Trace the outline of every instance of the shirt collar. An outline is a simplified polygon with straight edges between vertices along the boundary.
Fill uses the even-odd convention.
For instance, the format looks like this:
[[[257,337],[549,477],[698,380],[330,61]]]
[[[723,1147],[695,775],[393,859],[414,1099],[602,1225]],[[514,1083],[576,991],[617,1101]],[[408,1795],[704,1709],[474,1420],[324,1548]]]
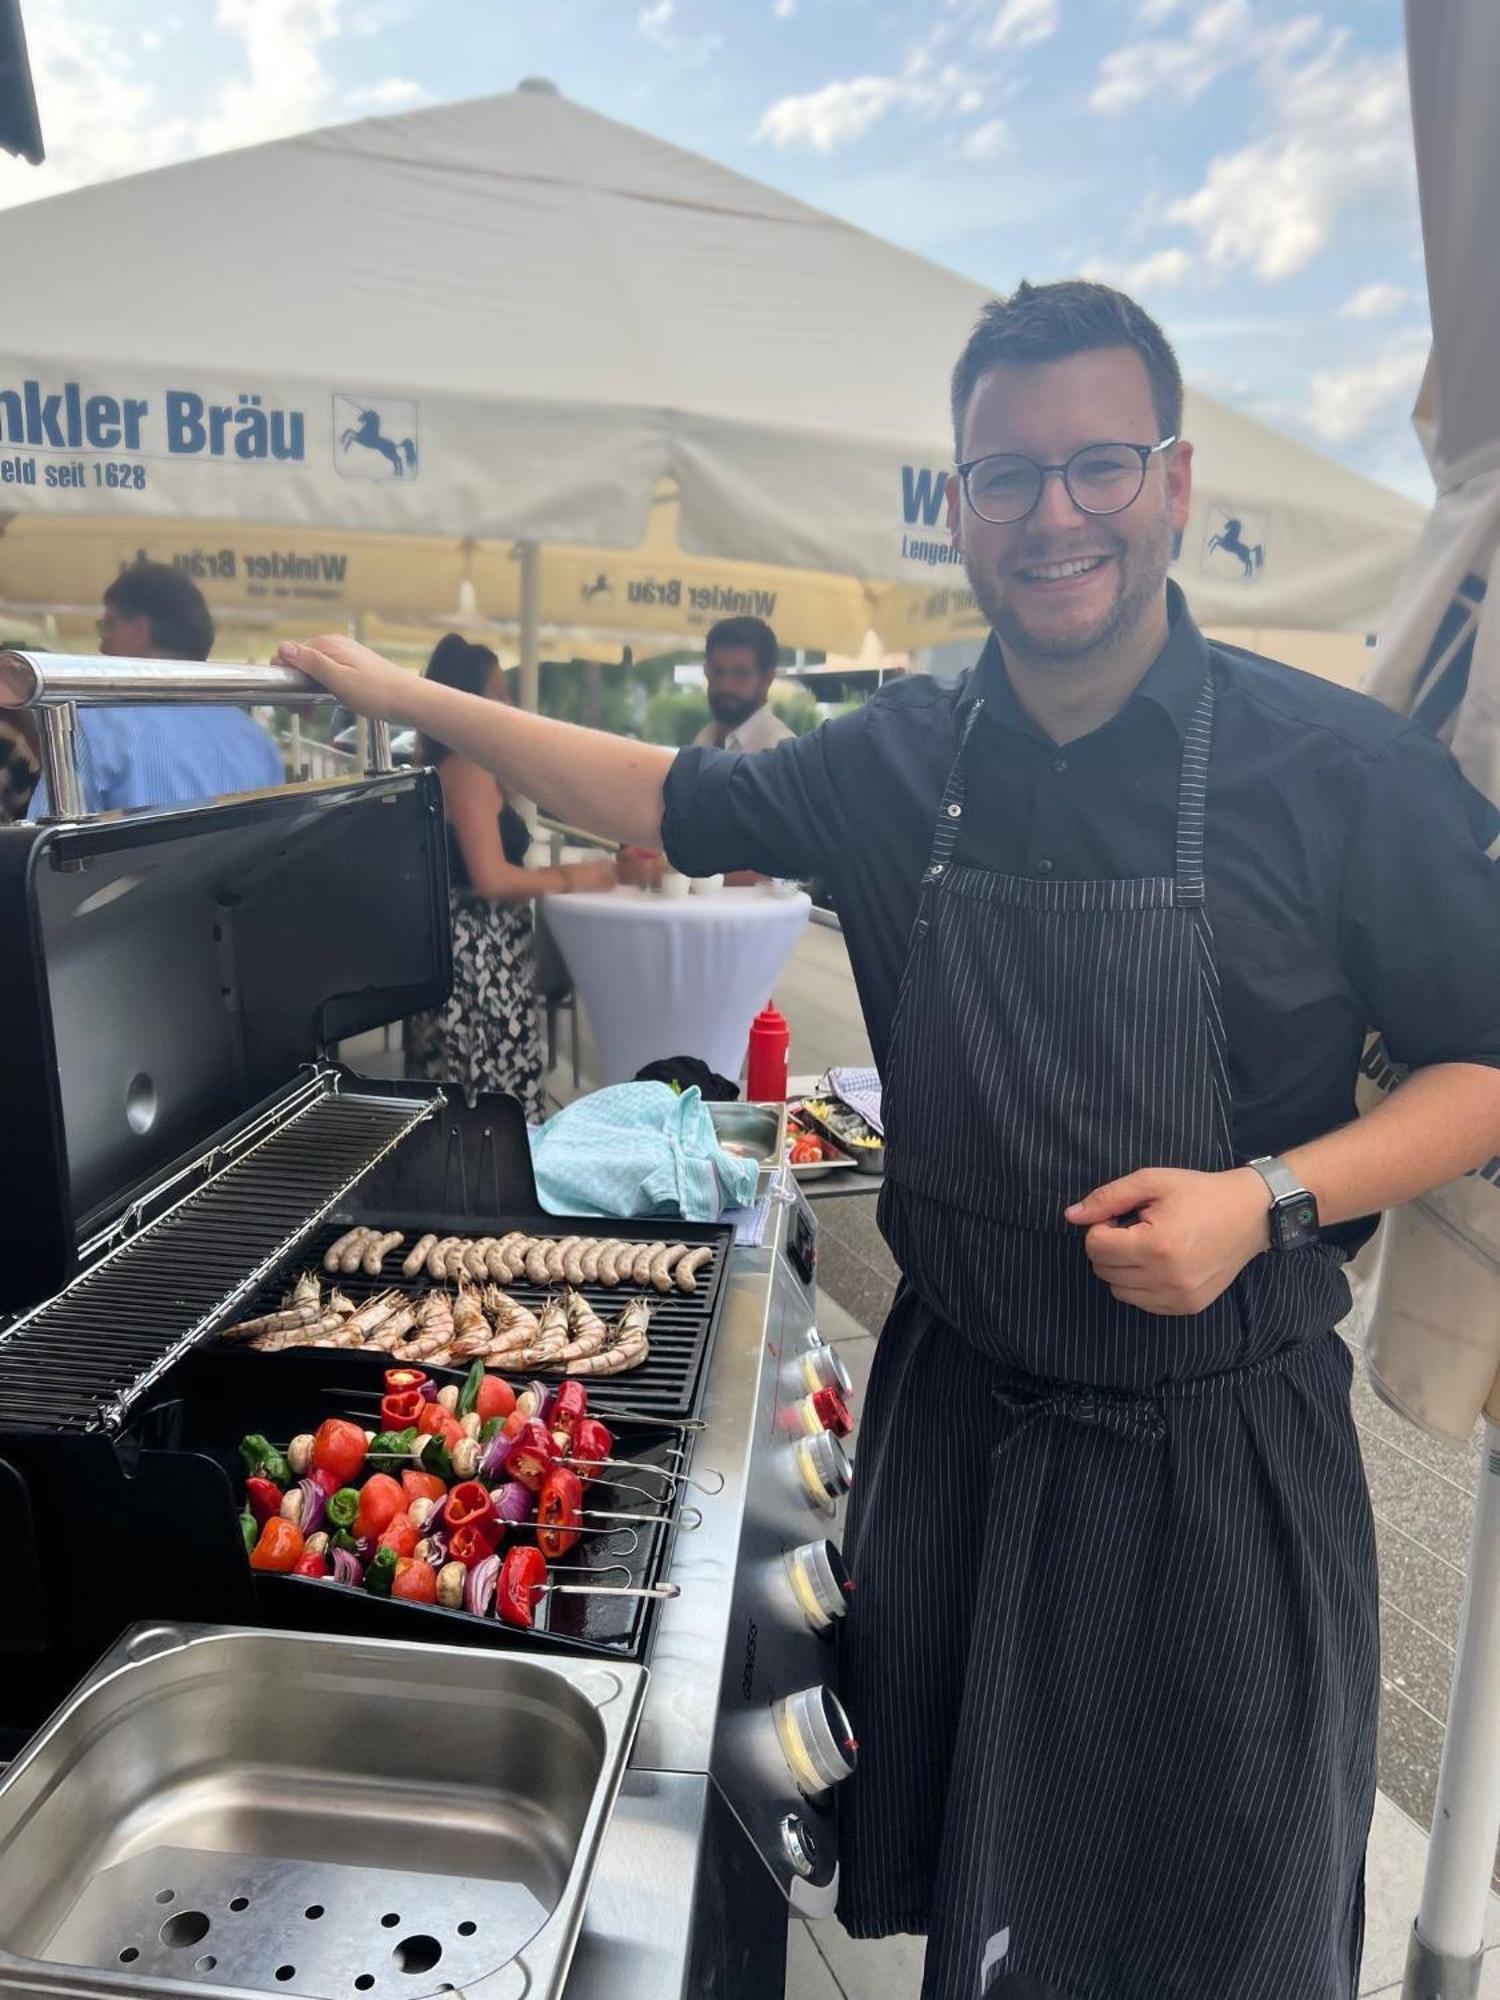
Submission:
[[[1166,715],[1180,737],[1185,737],[1209,663],[1209,649],[1177,583],[1167,580],[1169,639],[1125,705],[1148,700]],[[962,712],[983,696],[987,714],[1000,723],[1036,735],[1035,727],[1020,706],[1006,672],[999,639],[992,632],[973,668],[968,672],[958,703]]]

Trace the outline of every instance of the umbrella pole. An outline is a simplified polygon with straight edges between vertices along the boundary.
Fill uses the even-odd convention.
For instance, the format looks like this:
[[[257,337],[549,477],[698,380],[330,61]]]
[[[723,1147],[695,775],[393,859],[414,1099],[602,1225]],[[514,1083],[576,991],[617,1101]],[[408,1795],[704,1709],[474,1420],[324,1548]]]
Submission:
[[[1421,1901],[1409,1946],[1402,2000],[1473,2000],[1478,1993],[1483,1959],[1483,1930],[1500,1826],[1500,1426],[1487,1420],[1452,1691]]]
[[[519,706],[533,714],[539,710],[539,616],[541,577],[541,550],[535,542],[521,541],[517,549],[520,565],[520,649]]]

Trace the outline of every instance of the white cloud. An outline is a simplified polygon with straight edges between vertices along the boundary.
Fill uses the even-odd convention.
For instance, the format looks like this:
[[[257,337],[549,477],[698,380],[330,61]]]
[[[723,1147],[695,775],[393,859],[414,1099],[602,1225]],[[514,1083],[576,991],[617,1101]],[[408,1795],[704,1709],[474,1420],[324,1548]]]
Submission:
[[[1143,26],[1152,27],[1160,26],[1179,10],[1184,0],[1138,0],[1137,16]]]
[[[333,93],[322,49],[340,33],[340,0],[218,0],[216,24],[222,34],[239,43],[243,69],[226,84],[196,130],[197,151],[214,151],[283,136],[323,122],[330,115]]]
[[[1411,332],[1392,336],[1375,359],[1360,365],[1314,372],[1304,416],[1309,426],[1328,443],[1340,445],[1364,436],[1411,407],[1426,364],[1429,343],[1425,333]]]
[[[1096,260],[1083,265],[1083,276],[1132,293],[1170,289],[1181,285],[1192,271],[1194,259],[1182,248],[1167,248],[1130,263],[1119,263],[1109,260]]]
[[[870,75],[834,81],[816,91],[778,100],[765,111],[754,135],[782,148],[802,144],[824,154],[862,136],[898,105],[928,113],[947,111],[968,115],[980,109],[983,93],[953,64],[932,75],[915,63],[903,77]]]
[[[1008,149],[1011,137],[1009,125],[1004,118],[996,117],[973,129],[964,140],[962,150],[965,156],[972,160],[984,162],[996,159]]]
[[[772,11],[774,18],[783,19],[791,18],[795,13],[797,0],[775,0]]]
[[[988,46],[1024,48],[1048,39],[1056,33],[1059,23],[1060,0],[1003,0],[987,38]]]
[[[1253,55],[1259,45],[1251,20],[1248,0],[1214,0],[1194,18],[1187,33],[1129,43],[1105,58],[1089,102],[1096,111],[1112,114],[1165,96],[1190,103],[1222,73]],[[1164,20],[1171,9],[1158,5],[1143,12],[1142,18],[1153,24]]]
[[[1379,197],[1405,193],[1412,185],[1411,144],[1404,58],[1398,53],[1348,59],[1348,38],[1342,31],[1330,37],[1318,53],[1299,67],[1285,59],[1307,46],[1306,23],[1295,23],[1263,63],[1262,79],[1275,121],[1271,134],[1240,151],[1214,159],[1199,190],[1168,206],[1167,217],[1192,228],[1209,263],[1222,272],[1245,267],[1264,279],[1282,278],[1304,267],[1325,248],[1342,213]]]
[[[660,46],[670,46],[673,38],[671,25],[675,10],[675,0],[652,0],[652,4],[643,7],[638,15],[637,26],[642,36]]]
[[[1387,282],[1373,282],[1362,287],[1349,297],[1339,309],[1340,316],[1357,319],[1371,319],[1389,317],[1411,302],[1413,296],[1408,288]]]

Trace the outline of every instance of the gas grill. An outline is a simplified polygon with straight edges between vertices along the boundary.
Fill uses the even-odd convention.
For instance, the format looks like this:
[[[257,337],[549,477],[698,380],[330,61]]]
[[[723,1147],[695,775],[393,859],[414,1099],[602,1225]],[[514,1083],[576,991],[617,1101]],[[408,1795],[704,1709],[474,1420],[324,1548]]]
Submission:
[[[197,808],[0,830],[0,934],[23,942],[0,962],[0,1029],[18,1085],[0,1136],[0,1194],[11,1222],[0,1258],[0,1508],[11,1525],[0,1668],[0,1755],[10,1755],[128,1628],[174,1633],[198,1625],[335,1636],[344,1645],[409,1642],[650,1669],[635,1745],[600,1850],[565,2000],[780,1994],[787,1904],[820,1915],[832,1908],[838,1870],[833,1788],[853,1762],[849,1729],[832,1693],[834,1630],[845,1583],[829,1534],[849,1471],[842,1448],[807,1419],[809,1392],[848,1379],[815,1328],[815,1231],[802,1195],[778,1172],[762,1243],[736,1249],[728,1226],[547,1216],[537,1202],[524,1117],[515,1100],[354,1076],[333,1057],[338,1041],[433,1003],[450,980],[442,797],[431,772],[384,773]],[[535,1632],[303,1578],[254,1576],[242,1558],[235,1445],[247,1430],[282,1439],[337,1412],[373,1423],[386,1356],[351,1349],[258,1353],[217,1340],[228,1324],[275,1308],[289,1283],[353,1223],[419,1234],[671,1237],[713,1251],[693,1293],[654,1297],[646,1364],[587,1386],[624,1462],[589,1492],[645,1519],[611,1535],[592,1530],[572,1558],[648,1595],[551,1598]],[[313,698],[295,675],[147,663],[134,681],[119,662],[9,659],[43,702],[163,692],[230,699]],[[69,734],[56,705],[41,708],[54,754]],[[402,1277],[339,1279],[356,1300]],[[590,1289],[595,1308],[618,1309],[621,1294]],[[0,1992],[9,1991],[0,1918]]]

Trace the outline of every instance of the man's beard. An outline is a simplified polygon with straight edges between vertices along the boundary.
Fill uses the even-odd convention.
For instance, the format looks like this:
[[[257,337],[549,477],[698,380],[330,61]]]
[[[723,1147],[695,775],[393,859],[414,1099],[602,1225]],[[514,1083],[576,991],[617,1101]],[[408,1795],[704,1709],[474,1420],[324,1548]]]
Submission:
[[[732,730],[747,722],[760,704],[754,701],[739,700],[731,697],[710,695],[709,704],[714,720],[726,730]]]
[[[1033,658],[1061,661],[1078,660],[1109,647],[1143,620],[1158,599],[1171,560],[1173,535],[1170,522],[1163,510],[1158,532],[1149,541],[1130,543],[1096,534],[1093,553],[1100,553],[1099,542],[1107,538],[1112,545],[1107,552],[1116,559],[1117,591],[1111,608],[1093,627],[1070,632],[1034,633],[1012,607],[992,573],[977,573],[964,550],[965,570],[979,607],[1004,647]],[[1047,550],[1028,558],[1035,565],[1069,560],[1068,550]]]

